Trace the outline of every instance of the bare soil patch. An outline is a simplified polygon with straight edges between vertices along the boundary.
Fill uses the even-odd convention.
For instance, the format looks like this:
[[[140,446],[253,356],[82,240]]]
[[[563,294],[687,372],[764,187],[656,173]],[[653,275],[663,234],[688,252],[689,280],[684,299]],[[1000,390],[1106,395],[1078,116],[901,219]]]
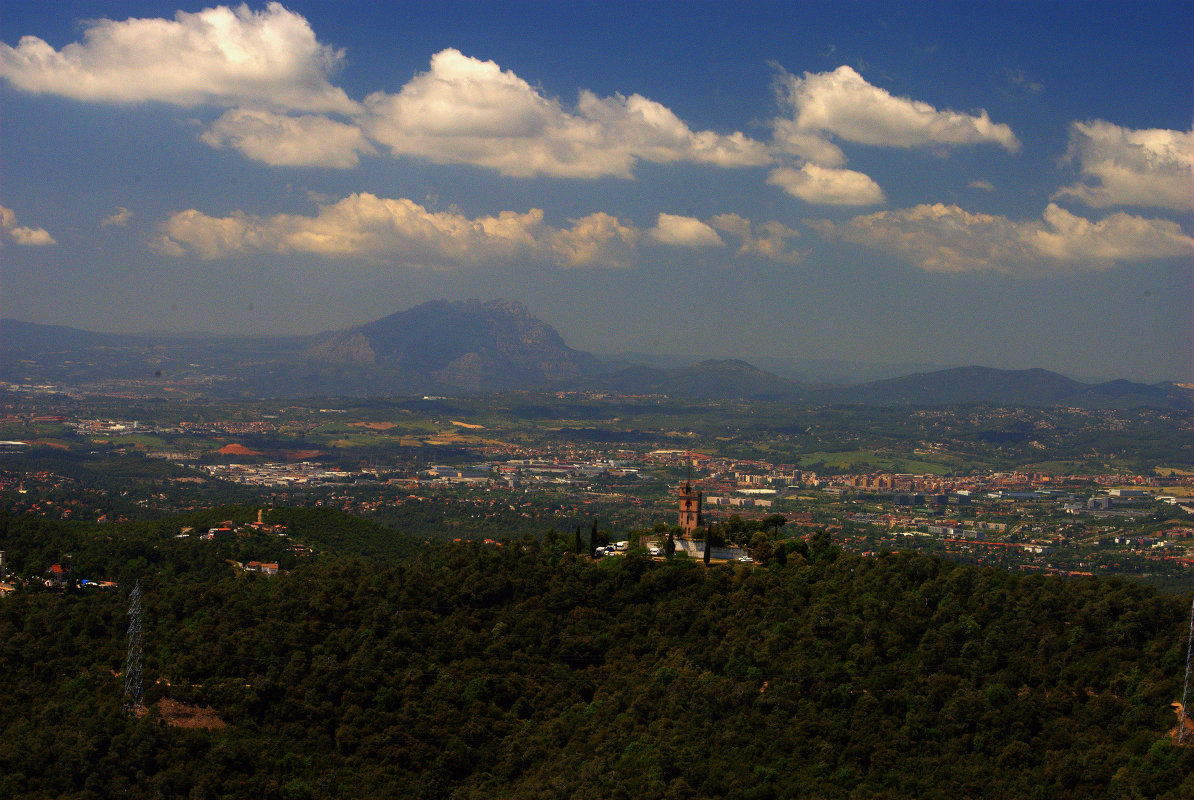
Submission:
[[[165,722],[176,727],[198,729],[216,729],[223,728],[227,725],[212,708],[191,705],[169,698],[162,698],[156,705],[159,713]]]

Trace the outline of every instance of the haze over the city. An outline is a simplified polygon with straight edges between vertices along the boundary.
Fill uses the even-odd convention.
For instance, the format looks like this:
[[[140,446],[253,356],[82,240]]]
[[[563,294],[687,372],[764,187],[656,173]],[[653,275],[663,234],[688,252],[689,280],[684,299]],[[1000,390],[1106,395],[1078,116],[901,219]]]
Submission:
[[[0,2],[3,262],[0,315],[102,331],[202,331],[251,335],[309,333],[363,323],[434,298],[511,298],[559,330],[569,345],[589,351],[1044,368],[1079,377],[1190,381],[1194,359],[1191,211],[1194,200],[1194,3],[516,3],[261,2],[224,6],[187,2]]]

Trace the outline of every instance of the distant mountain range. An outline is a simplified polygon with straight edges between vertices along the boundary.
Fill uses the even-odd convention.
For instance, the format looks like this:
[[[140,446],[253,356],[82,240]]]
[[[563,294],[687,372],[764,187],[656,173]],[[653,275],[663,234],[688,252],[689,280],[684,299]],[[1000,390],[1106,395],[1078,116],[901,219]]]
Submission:
[[[556,330],[530,314],[519,302],[432,301],[363,325],[313,336],[258,339],[206,336],[107,334],[0,319],[0,379],[11,383],[67,385],[98,391],[133,382],[143,393],[160,384],[163,396],[184,391],[209,396],[244,397],[363,396],[557,389],[632,395],[666,395],[683,398],[775,400],[818,404],[931,405],[967,403],[1098,408],[1133,407],[1194,408],[1194,391],[1173,383],[1151,385],[1120,380],[1090,385],[1043,369],[1004,370],[975,366],[932,371],[847,386],[809,386],[736,359],[711,360],[685,365],[629,363],[630,359],[602,362],[591,354],[568,347]]]

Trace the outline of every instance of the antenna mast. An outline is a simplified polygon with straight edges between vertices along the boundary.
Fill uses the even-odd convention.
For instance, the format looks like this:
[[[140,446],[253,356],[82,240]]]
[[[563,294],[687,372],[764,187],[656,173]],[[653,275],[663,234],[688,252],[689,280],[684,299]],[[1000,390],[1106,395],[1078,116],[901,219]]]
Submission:
[[[142,593],[138,579],[130,596],[129,623],[127,634],[127,650],[124,668],[124,708],[127,713],[138,715],[144,712],[142,669]]]

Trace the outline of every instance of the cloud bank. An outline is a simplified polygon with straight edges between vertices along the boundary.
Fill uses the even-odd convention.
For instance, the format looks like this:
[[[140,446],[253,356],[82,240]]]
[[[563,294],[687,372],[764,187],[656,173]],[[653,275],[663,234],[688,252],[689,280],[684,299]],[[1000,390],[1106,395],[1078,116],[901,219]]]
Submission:
[[[389,199],[362,192],[320,207],[315,216],[292,215],[254,216],[239,212],[227,217],[213,217],[192,209],[175,214],[167,220],[156,246],[160,252],[177,257],[192,253],[206,260],[255,253],[307,253],[335,259],[357,258],[416,267],[444,268],[518,262],[524,260],[550,260],[567,267],[625,265],[624,251],[637,239],[639,232],[608,215],[596,214],[573,221],[570,228],[556,228],[545,224],[543,210],[533,209],[524,213],[505,211],[495,216],[469,217],[454,211],[432,211],[406,198]]]
[[[1180,257],[1194,255],[1194,241],[1175,222],[1117,213],[1095,222],[1076,216],[1055,204],[1048,205],[1040,220],[1017,221],[998,215],[970,213],[954,205],[929,204],[859,216],[845,222],[817,221],[808,224],[824,237],[852,242],[891,254],[927,271],[957,273],[983,271],[1020,275],[1062,270],[1107,269],[1116,263]]]
[[[692,217],[662,213],[648,231],[601,211],[571,220],[566,228],[548,225],[543,210],[504,211],[494,216],[468,217],[456,210],[434,211],[406,198],[387,199],[363,192],[320,205],[313,216],[286,214],[259,216],[238,212],[219,218],[191,209],[174,214],[164,223],[152,248],[171,257],[195,256],[207,260],[263,253],[282,254],[304,253],[334,259],[357,259],[414,268],[446,269],[527,263],[550,263],[562,268],[628,268],[636,263],[642,242],[686,249],[726,246],[720,231],[741,241],[736,255],[796,264],[805,256],[791,246],[799,231],[774,221],[756,224],[736,214],[718,215],[707,222]]]
[[[37,36],[24,36],[16,47],[0,44],[2,75],[13,87],[29,93],[58,95],[85,102],[120,104],[163,102],[186,107],[213,106],[228,109],[200,138],[211,147],[234,149],[247,158],[274,166],[355,169],[361,155],[376,153],[372,141],[398,157],[412,157],[442,164],[468,164],[515,177],[553,176],[573,178],[632,177],[636,163],[690,162],[725,167],[757,166],[771,162],[768,147],[742,134],[693,130],[666,107],[638,94],[603,97],[582,89],[574,106],[548,97],[516,74],[448,47],[432,56],[428,71],[416,75],[396,93],[375,92],[358,104],[329,79],[344,61],[344,52],[319,42],[307,19],[274,2],[261,11],[220,6],[193,13],[179,12],[171,19],[94,20],[86,24],[82,40],[57,50]]]
[[[318,41],[307,19],[275,2],[260,11],[222,6],[158,19],[88,21],[81,40],[57,50],[38,37],[24,36],[14,48],[0,42],[1,75],[17,90],[108,104],[160,102],[187,107],[212,106],[219,114],[199,137],[205,143],[271,166],[353,169],[378,152],[440,164],[470,165],[516,178],[631,179],[640,163],[690,163],[725,168],[768,167],[767,183],[808,204],[852,207],[885,204],[884,190],[869,175],[848,168],[843,144],[904,149],[993,145],[1013,154],[1021,145],[1009,125],[993,122],[987,112],[944,110],[871,84],[849,65],[822,73],[778,74],[775,85],[780,109],[768,144],[737,133],[695,130],[666,107],[639,94],[600,96],[582,88],[572,104],[550,96],[512,71],[447,47],[395,93],[375,92],[358,103],[330,81],[345,54]],[[456,211],[434,212],[410,200],[360,193],[320,206],[315,216],[292,215],[212,217],[193,209],[170,216],[156,245],[164,253],[211,259],[252,252],[296,252],[442,268],[533,259],[569,267],[630,265],[642,241],[678,248],[721,247],[737,238],[737,256],[797,263],[806,255],[792,246],[799,232],[778,222],[754,223],[733,213],[706,220],[661,212],[647,230],[601,212],[550,227],[539,209],[470,218]],[[1190,255],[1190,239],[1175,222],[1117,213],[1093,222],[1051,203],[1038,220],[1019,221],[939,203],[809,224],[824,237],[850,241],[896,255],[923,269],[946,272],[985,270],[1019,275],[1036,269],[1103,268],[1115,263]],[[1097,119],[1072,123],[1064,164],[1074,164],[1081,179],[1056,191],[1051,199],[1076,201],[1091,207],[1140,206],[1186,211],[1194,207],[1194,131],[1125,128]],[[4,239],[33,247],[57,243],[46,230],[20,226],[11,210],[3,209]],[[129,212],[121,208],[100,225],[126,225]],[[969,187],[993,192],[990,181],[974,180]]]

